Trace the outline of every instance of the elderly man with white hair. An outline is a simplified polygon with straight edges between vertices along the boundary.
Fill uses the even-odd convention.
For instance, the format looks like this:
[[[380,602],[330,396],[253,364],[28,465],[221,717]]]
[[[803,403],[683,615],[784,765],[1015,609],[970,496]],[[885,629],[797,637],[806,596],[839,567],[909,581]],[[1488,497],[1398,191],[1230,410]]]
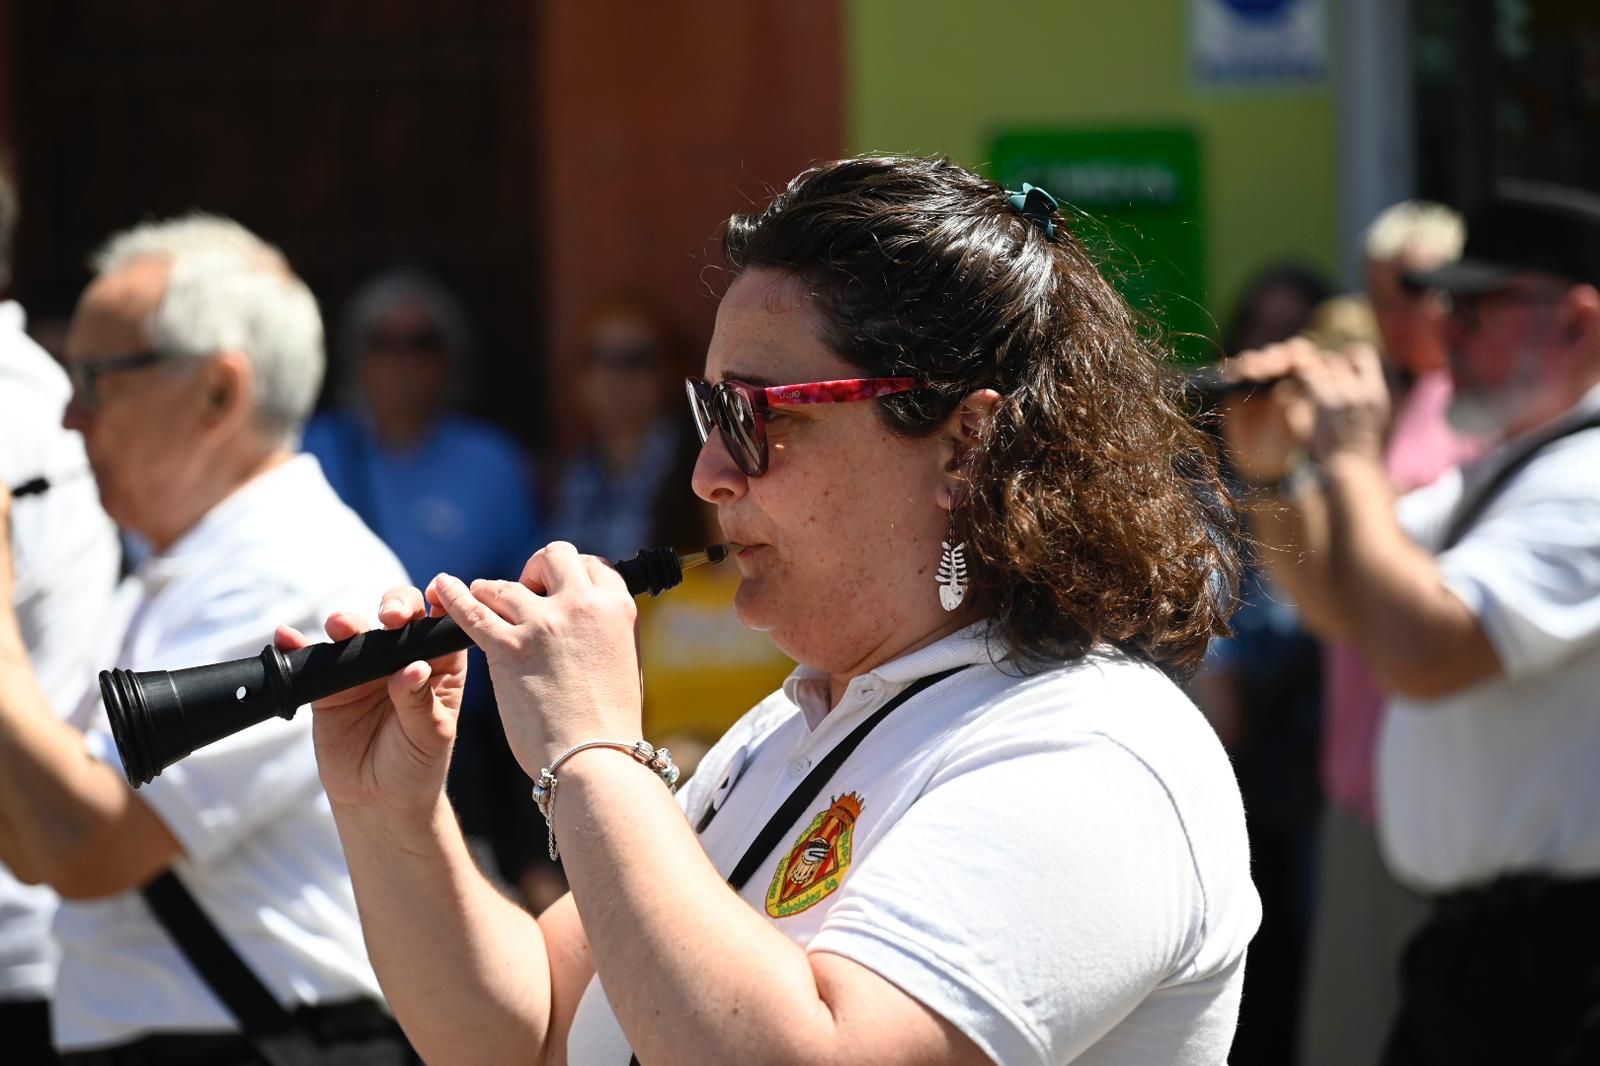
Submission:
[[[204,749],[137,793],[127,786],[101,709],[85,733],[63,723],[47,704],[9,608],[10,545],[0,537],[0,858],[24,880],[50,885],[65,899],[54,924],[63,959],[54,1002],[54,1037],[67,1063],[385,1063],[410,1061],[404,1040],[385,1009],[364,949],[349,878],[312,752],[310,715],[272,722]],[[258,652],[281,621],[313,629],[338,605],[373,601],[406,576],[394,557],[335,496],[314,459],[294,452],[320,384],[324,365],[322,328],[314,298],[279,252],[229,220],[194,216],[143,226],[112,239],[93,261],[97,273],[74,314],[65,356],[74,391],[64,422],[81,431],[103,506],[149,548],[101,631],[82,635],[104,643],[103,665],[141,670],[181,668]],[[0,531],[12,502],[0,489]]]

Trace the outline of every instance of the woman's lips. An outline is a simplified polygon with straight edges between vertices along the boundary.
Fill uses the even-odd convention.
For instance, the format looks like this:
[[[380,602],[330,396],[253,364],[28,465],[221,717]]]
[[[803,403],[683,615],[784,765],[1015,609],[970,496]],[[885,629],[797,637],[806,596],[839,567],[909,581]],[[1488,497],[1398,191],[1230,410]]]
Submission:
[[[724,544],[730,556],[735,557],[743,556],[765,546],[758,542],[747,541],[739,537],[728,536],[724,530],[725,539]]]

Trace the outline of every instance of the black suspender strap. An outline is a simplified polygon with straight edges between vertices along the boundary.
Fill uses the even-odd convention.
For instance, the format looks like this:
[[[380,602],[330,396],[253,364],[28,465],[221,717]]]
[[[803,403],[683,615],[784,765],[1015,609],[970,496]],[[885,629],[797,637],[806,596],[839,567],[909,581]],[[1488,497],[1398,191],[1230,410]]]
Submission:
[[[912,683],[859,724],[818,763],[769,819],[749,846],[727,879],[729,885],[738,893],[765,860],[782,841],[847,759],[871,731],[896,709],[930,687],[968,668],[967,664],[924,677]],[[636,1055],[630,1059],[630,1066],[640,1066]]]
[[[931,686],[967,668],[961,666],[918,679],[859,724],[820,761],[770,818],[726,879],[736,892],[741,890],[764,861],[783,840],[798,819],[802,817],[843,763],[873,729],[897,708]]]
[[[176,874],[169,869],[140,889],[147,905],[190,964],[239,1024],[241,1033],[271,1066],[314,1066],[322,1059],[309,1034],[254,973],[203,910]]]
[[[1457,509],[1435,553],[1439,554],[1456,545],[1481,516],[1488,506],[1514,476],[1519,473],[1548,446],[1564,438],[1586,430],[1600,427],[1600,412],[1576,421],[1549,430],[1527,442],[1489,478],[1479,490]]]

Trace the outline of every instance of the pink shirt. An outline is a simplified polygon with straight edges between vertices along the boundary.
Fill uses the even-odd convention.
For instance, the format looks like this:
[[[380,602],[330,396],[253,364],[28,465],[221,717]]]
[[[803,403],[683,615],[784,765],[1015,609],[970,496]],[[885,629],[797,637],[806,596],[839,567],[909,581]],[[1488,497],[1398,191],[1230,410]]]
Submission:
[[[1371,824],[1375,818],[1373,779],[1376,745],[1387,699],[1375,683],[1352,643],[1332,640],[1325,645],[1321,777],[1328,803],[1359,815]],[[1419,377],[1402,403],[1396,408],[1386,455],[1386,470],[1397,494],[1431,483],[1446,471],[1475,456],[1481,447],[1455,433],[1445,419],[1453,388],[1447,371],[1440,370]]]

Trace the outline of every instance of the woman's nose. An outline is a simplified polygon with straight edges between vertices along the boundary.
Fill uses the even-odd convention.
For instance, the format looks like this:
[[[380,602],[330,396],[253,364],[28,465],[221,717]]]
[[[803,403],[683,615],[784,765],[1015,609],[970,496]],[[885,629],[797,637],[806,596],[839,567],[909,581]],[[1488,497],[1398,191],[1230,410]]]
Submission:
[[[697,496],[709,503],[726,503],[742,498],[748,487],[748,479],[731,456],[719,431],[714,430],[701,446],[692,473],[692,487]]]

